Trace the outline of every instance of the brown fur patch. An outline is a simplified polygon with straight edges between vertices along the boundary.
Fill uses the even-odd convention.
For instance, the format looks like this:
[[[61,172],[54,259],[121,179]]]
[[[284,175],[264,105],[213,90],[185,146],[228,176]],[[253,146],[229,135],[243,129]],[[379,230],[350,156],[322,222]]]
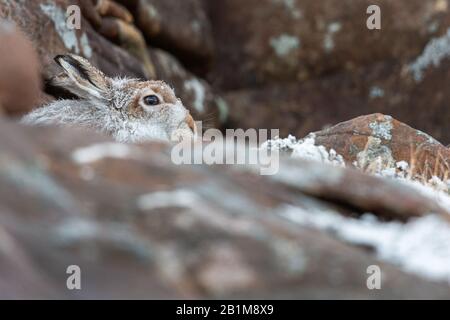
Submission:
[[[144,111],[140,105],[140,101],[141,97],[140,95],[136,95],[133,99],[133,100],[129,106],[128,111],[129,109],[129,115],[133,116],[137,118],[142,117],[144,113]]]

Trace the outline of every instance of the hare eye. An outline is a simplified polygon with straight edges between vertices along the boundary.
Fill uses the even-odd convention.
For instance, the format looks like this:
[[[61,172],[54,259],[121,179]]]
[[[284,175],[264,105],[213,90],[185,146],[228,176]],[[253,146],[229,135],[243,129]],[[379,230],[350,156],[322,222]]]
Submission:
[[[143,100],[146,105],[155,106],[153,105],[158,105],[160,103],[159,98],[155,95],[147,95],[149,96],[145,96]]]

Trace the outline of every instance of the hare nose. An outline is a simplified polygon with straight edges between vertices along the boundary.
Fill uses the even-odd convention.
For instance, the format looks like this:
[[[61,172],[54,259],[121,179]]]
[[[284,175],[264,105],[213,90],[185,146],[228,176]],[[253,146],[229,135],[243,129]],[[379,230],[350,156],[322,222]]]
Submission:
[[[195,122],[191,115],[189,114],[188,114],[185,119],[185,121],[190,129],[191,129],[194,134],[196,133],[196,127]]]

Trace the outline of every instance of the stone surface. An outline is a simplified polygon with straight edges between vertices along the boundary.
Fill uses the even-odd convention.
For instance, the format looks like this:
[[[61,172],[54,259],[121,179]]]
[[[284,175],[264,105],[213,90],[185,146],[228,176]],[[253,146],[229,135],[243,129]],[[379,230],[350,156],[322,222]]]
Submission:
[[[95,133],[67,128],[25,127],[0,118],[0,298],[444,298],[450,298],[450,287],[446,281],[436,282],[403,271],[404,266],[390,264],[365,243],[343,241],[334,230],[313,229],[285,217],[290,207],[312,220],[330,214],[342,219],[352,219],[354,233],[370,212],[381,220],[401,226],[435,217],[444,227],[450,213],[445,203],[407,184],[366,174],[358,170],[296,159],[281,159],[279,174],[261,177],[253,166],[173,165],[169,146],[161,144],[121,145]],[[154,68],[155,76],[170,83],[197,120],[209,120],[203,126],[219,126],[217,119],[226,120],[228,127],[281,129],[280,135],[294,134],[299,138],[315,130],[315,143],[337,151],[350,164],[356,163],[365,171],[380,163],[390,167],[400,161],[409,162],[412,177],[448,179],[449,149],[423,132],[450,143],[447,127],[450,42],[447,1],[387,0],[371,1],[382,5],[383,33],[365,29],[367,1],[260,0],[186,1],[105,0],[98,8],[93,0],[42,0],[25,2],[0,0],[0,17],[14,21],[37,50],[44,80],[58,72],[52,56],[69,51],[85,56],[109,75],[144,77],[146,60]],[[5,40],[0,28],[0,105],[6,113],[21,113],[33,107],[32,96],[44,103],[61,95],[48,89],[46,95],[30,85],[24,93],[19,83],[38,83],[37,68],[28,45],[15,37]],[[74,32],[62,27],[67,4],[82,4],[83,16],[82,29]],[[67,291],[67,266],[75,264],[82,268],[82,291]],[[367,266],[379,265],[383,272],[383,290],[367,290]],[[15,46],[24,46],[17,55],[6,54]],[[217,89],[225,89],[223,100],[216,95]],[[210,82],[200,79],[209,70]],[[433,246],[435,237],[422,241]],[[372,112],[391,114],[403,123],[385,115]],[[202,6],[210,8],[208,19]]]
[[[245,168],[196,166],[175,166],[170,159],[170,148],[161,144],[120,145],[96,134],[67,128],[29,128],[2,121],[0,133],[0,193],[2,208],[0,215],[0,284],[1,298],[358,298],[449,298],[450,289],[447,284],[433,283],[401,271],[396,267],[380,261],[363,248],[343,243],[324,233],[292,224],[277,214],[286,205],[295,205],[310,213],[319,208],[339,212],[358,213],[357,207],[336,199],[325,201],[317,191],[321,189],[344,196],[341,184],[336,185],[336,174],[328,174],[328,170],[345,170],[316,163],[300,161],[283,162],[279,175],[269,178],[254,174]],[[372,185],[396,198],[396,203],[385,196],[374,195],[379,203],[371,205],[384,213],[393,212],[406,203],[417,212],[437,209],[425,208],[427,201],[410,188],[402,189],[393,188],[390,182],[382,187],[382,180],[349,170],[341,182],[347,185]],[[387,281],[383,283],[383,290],[366,290],[366,267],[373,264],[380,266]],[[70,291],[66,289],[67,267],[74,264],[81,266],[83,291]],[[349,197],[359,197],[360,208],[370,209],[361,205],[364,189],[371,196],[372,188],[360,189],[358,194],[351,192]]]
[[[39,73],[40,71],[37,56],[30,42],[13,25],[0,19],[0,110],[11,115],[16,115],[30,111],[32,106],[38,101],[40,92],[41,81]]]
[[[301,137],[312,131],[318,131],[324,127],[362,115],[377,112],[387,114],[413,127],[426,132],[445,144],[450,144],[450,133],[446,128],[449,115],[448,102],[450,98],[448,92],[450,60],[443,58],[434,66],[433,54],[426,53],[418,55],[413,63],[400,65],[392,62],[381,62],[349,72],[338,73],[300,83],[269,85],[260,88],[231,91],[223,95],[229,107],[229,126],[244,128],[254,127],[259,128],[278,128],[282,137],[291,134]],[[411,65],[420,65],[422,68],[412,69]],[[422,76],[416,80],[415,74]],[[422,70],[418,74],[413,70]]]
[[[186,0],[182,1],[170,0],[139,0],[134,11],[137,24],[147,38],[150,45],[162,48],[170,52],[186,64],[190,65],[194,69],[205,69],[212,57],[213,53],[213,40],[211,30],[210,22],[206,15],[203,4],[201,0]]]
[[[133,23],[133,17],[129,11],[122,5],[112,0],[105,0],[98,2],[95,0],[84,0],[80,2],[82,11],[84,16],[99,33],[124,49],[136,58],[141,62],[145,72],[145,77],[153,79],[156,77],[154,65],[150,58],[149,52],[147,48],[145,40],[142,34]]]
[[[334,149],[346,159],[349,163],[358,162],[360,168],[364,168],[375,162],[378,158],[389,167],[395,167],[396,162],[405,161],[411,166],[411,176],[422,176],[427,180],[436,175],[443,181],[447,180],[450,169],[450,150],[432,137],[421,131],[412,128],[388,116],[380,114],[373,114],[366,116],[362,116],[315,133],[316,143]]]
[[[218,46],[217,64],[210,79],[214,86],[222,88],[227,92],[223,95],[228,104],[230,120],[227,126],[243,128],[279,128],[282,136],[292,134],[301,137],[312,131],[365,114],[379,112],[390,115],[397,119],[429,134],[445,144],[450,144],[450,134],[446,128],[449,115],[448,102],[450,39],[446,17],[449,13],[447,1],[398,1],[394,2],[378,1],[382,9],[382,32],[366,30],[365,25],[365,1],[354,2],[344,5],[323,1],[263,1],[252,10],[239,11],[240,3],[231,0],[211,3],[216,38],[220,39]],[[302,34],[303,44],[292,60],[292,69],[280,64],[291,60],[274,62],[274,49],[270,44],[269,38],[283,33],[284,28],[291,29],[293,35]],[[341,21],[342,29],[335,33],[335,50],[327,55],[316,48],[327,38],[323,33],[326,27]],[[293,5],[305,14],[294,23],[278,23],[289,18],[295,11],[285,9],[288,4]],[[273,64],[280,77],[269,73],[264,66]],[[227,23],[244,27],[231,29],[225,27]],[[217,14],[228,10],[230,14]],[[244,5],[253,6],[250,0]],[[290,42],[284,37],[286,47]],[[350,25],[360,23],[360,27]],[[289,70],[296,71],[289,75]],[[273,12],[284,12],[278,15]]]
[[[447,1],[439,0],[432,1],[410,0],[391,1],[387,0],[364,0],[360,1],[346,0],[337,2],[332,0],[317,1],[313,0],[252,0],[243,2],[238,0],[226,0],[222,1],[205,1],[209,7],[210,14],[217,53],[216,63],[210,78],[217,86],[227,89],[236,89],[269,83],[304,80],[316,76],[344,70],[352,70],[379,61],[393,60],[401,62],[408,61],[420,53],[425,45],[431,38],[445,34],[449,25],[449,13]],[[382,31],[367,29],[366,24],[368,5],[380,5],[382,13]]]

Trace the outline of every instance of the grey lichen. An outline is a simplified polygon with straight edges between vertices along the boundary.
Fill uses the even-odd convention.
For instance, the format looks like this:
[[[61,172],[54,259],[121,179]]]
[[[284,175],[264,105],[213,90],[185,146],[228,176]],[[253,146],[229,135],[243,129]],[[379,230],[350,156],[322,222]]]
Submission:
[[[372,173],[380,173],[383,169],[392,167],[395,165],[395,161],[393,157],[391,149],[387,146],[382,144],[381,139],[373,137],[369,137],[366,145],[363,151],[359,152],[357,155],[357,166],[367,172]]]
[[[56,30],[62,41],[63,41],[66,48],[73,51],[78,54],[80,52],[76,35],[75,30],[70,29],[66,27],[66,17],[65,13],[62,8],[52,3],[47,4],[43,3],[40,5],[40,9],[51,19],[54,24]]]
[[[80,41],[78,41],[76,30],[68,28],[66,22],[66,14],[64,10],[56,4],[52,3],[41,3],[40,8],[44,14],[50,18],[54,25],[56,31],[63,42],[65,47],[75,53],[80,54],[81,50],[84,55],[89,59],[92,55],[92,49],[89,44],[88,36],[84,33],[80,36]]]
[[[219,111],[219,121],[222,123],[226,122],[227,118],[228,120],[229,112],[229,107],[227,103],[223,98],[219,97],[215,99],[215,102]]]
[[[386,121],[382,122],[374,121],[369,124],[369,128],[372,129],[372,134],[373,136],[387,140],[391,140],[392,136],[391,134],[392,126],[392,118],[388,116],[385,116]]]
[[[369,96],[371,99],[380,98],[384,97],[385,93],[383,89],[377,86],[371,86]]]
[[[89,43],[88,37],[87,36],[84,32],[80,38],[80,44],[85,57],[90,58],[92,57],[92,49]]]
[[[324,39],[323,46],[326,52],[330,52],[334,50],[335,46],[334,35],[339,32],[342,28],[342,24],[339,22],[332,22],[334,23],[329,24],[327,28],[327,32]]]
[[[436,38],[432,39],[426,46],[423,52],[415,61],[408,65],[408,71],[412,73],[414,78],[416,82],[420,82],[423,78],[424,71],[431,65],[438,67],[442,61],[450,56],[450,27],[443,36]]]
[[[431,136],[419,130],[416,130],[416,132],[417,134],[426,138],[428,143],[433,144],[440,144],[440,142],[439,142]]]
[[[303,17],[303,13],[302,12],[297,6],[296,0],[272,0],[274,3],[283,5],[289,12],[294,19],[300,19]]]
[[[283,34],[275,38],[271,38],[270,43],[271,47],[274,49],[275,53],[278,57],[283,58],[290,54],[292,52],[299,49],[300,45],[300,40],[298,37],[291,35],[285,34]]]

